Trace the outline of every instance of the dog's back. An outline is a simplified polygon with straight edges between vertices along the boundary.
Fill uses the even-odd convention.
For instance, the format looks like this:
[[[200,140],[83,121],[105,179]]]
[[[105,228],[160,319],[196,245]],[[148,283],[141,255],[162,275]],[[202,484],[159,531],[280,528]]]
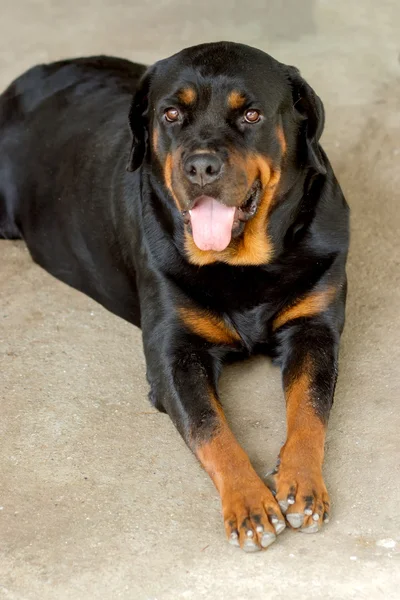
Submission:
[[[101,56],[60,61],[52,64],[35,66],[14,81],[0,96],[0,238],[17,239],[22,237],[19,222],[18,203],[24,196],[22,188],[32,165],[37,162],[43,140],[37,137],[35,146],[35,137],[32,131],[38,122],[49,130],[57,127],[57,122],[60,116],[60,106],[69,99],[82,99],[82,107],[91,94],[118,92],[118,98],[126,97],[126,119],[130,99],[145,69],[143,65],[135,64],[123,59]],[[58,117],[52,122],[52,115]]]

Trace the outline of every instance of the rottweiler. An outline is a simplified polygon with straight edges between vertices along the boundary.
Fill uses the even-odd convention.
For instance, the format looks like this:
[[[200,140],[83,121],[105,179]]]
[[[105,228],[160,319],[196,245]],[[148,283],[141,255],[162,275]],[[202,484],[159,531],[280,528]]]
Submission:
[[[168,414],[220,493],[225,530],[230,543],[250,552],[269,547],[286,525],[305,533],[315,533],[329,520],[330,502],[322,473],[326,429],[337,377],[339,339],[343,328],[346,293],[345,266],[349,240],[349,209],[328,159],[319,142],[325,124],[322,101],[294,67],[282,64],[261,50],[229,41],[190,47],[147,68],[123,59],[101,56],[67,60],[33,67],[11,84],[0,97],[0,238],[25,240],[33,260],[57,278],[95,299],[109,310],[142,329],[150,401],[155,408]],[[274,492],[263,483],[228,426],[218,394],[218,381],[223,363],[257,353],[268,355],[281,369],[287,412],[287,438],[279,453]]]

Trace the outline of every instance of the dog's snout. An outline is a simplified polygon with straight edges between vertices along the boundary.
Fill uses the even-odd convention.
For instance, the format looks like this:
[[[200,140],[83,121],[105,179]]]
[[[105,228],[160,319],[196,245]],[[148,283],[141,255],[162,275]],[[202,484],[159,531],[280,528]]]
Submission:
[[[210,153],[194,153],[187,158],[184,163],[184,171],[187,178],[190,182],[202,186],[212,183],[219,177],[222,169],[222,161],[216,154]]]

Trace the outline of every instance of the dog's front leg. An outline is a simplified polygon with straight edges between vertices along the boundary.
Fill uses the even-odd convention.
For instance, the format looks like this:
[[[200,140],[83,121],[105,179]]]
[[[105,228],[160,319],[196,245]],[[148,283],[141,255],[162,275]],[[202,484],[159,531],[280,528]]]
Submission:
[[[291,526],[306,533],[318,532],[323,522],[329,521],[330,503],[328,493],[323,479],[322,470],[327,421],[332,403],[337,374],[337,362],[339,334],[326,319],[317,315],[315,318],[286,324],[277,334],[281,355],[283,382],[286,400],[287,418],[287,436],[286,441],[280,452],[278,471],[276,477],[277,499]]]
[[[203,340],[188,333],[176,323],[149,327],[144,323],[144,341],[148,378],[152,388],[151,397],[158,408],[163,408],[170,416],[179,431],[213,481],[221,497],[224,524],[229,541],[247,551],[254,551],[268,547],[285,527],[284,519],[278,505],[269,489],[263,483],[254,470],[247,455],[236,440],[228,425],[218,398],[217,383],[219,372],[219,363]]]

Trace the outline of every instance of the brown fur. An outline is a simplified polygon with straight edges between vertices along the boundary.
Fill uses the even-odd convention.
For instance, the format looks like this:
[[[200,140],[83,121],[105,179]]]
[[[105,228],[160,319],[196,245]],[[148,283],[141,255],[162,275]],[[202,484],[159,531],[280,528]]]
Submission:
[[[324,312],[328,307],[336,293],[335,287],[330,287],[325,290],[314,292],[296,302],[295,304],[286,308],[277,316],[273,322],[273,330],[276,330],[288,322],[295,319],[303,317],[309,317]]]
[[[152,147],[155,155],[158,156],[158,152],[159,152],[158,148],[159,138],[159,128],[156,126],[155,126],[152,133]]]
[[[181,308],[179,311],[181,317],[185,324],[190,330],[212,343],[219,344],[234,344],[241,339],[240,338],[236,331],[226,324],[223,319],[206,311],[189,308]]]
[[[174,158],[172,154],[168,153],[165,161],[164,168],[164,177],[165,183],[167,188],[171,194],[179,210],[181,210],[180,206],[179,201],[174,192],[172,185],[172,174],[174,166]]]
[[[283,128],[280,124],[276,128],[276,134],[279,141],[283,157],[286,154],[287,150],[287,144]]]
[[[193,104],[195,101],[197,97],[196,91],[192,88],[190,87],[186,87],[188,88],[183,88],[179,93],[178,95],[179,99],[183,104],[188,105]]]
[[[240,92],[236,91],[232,91],[228,96],[228,104],[231,109],[235,110],[243,107],[245,103],[245,98]]]

